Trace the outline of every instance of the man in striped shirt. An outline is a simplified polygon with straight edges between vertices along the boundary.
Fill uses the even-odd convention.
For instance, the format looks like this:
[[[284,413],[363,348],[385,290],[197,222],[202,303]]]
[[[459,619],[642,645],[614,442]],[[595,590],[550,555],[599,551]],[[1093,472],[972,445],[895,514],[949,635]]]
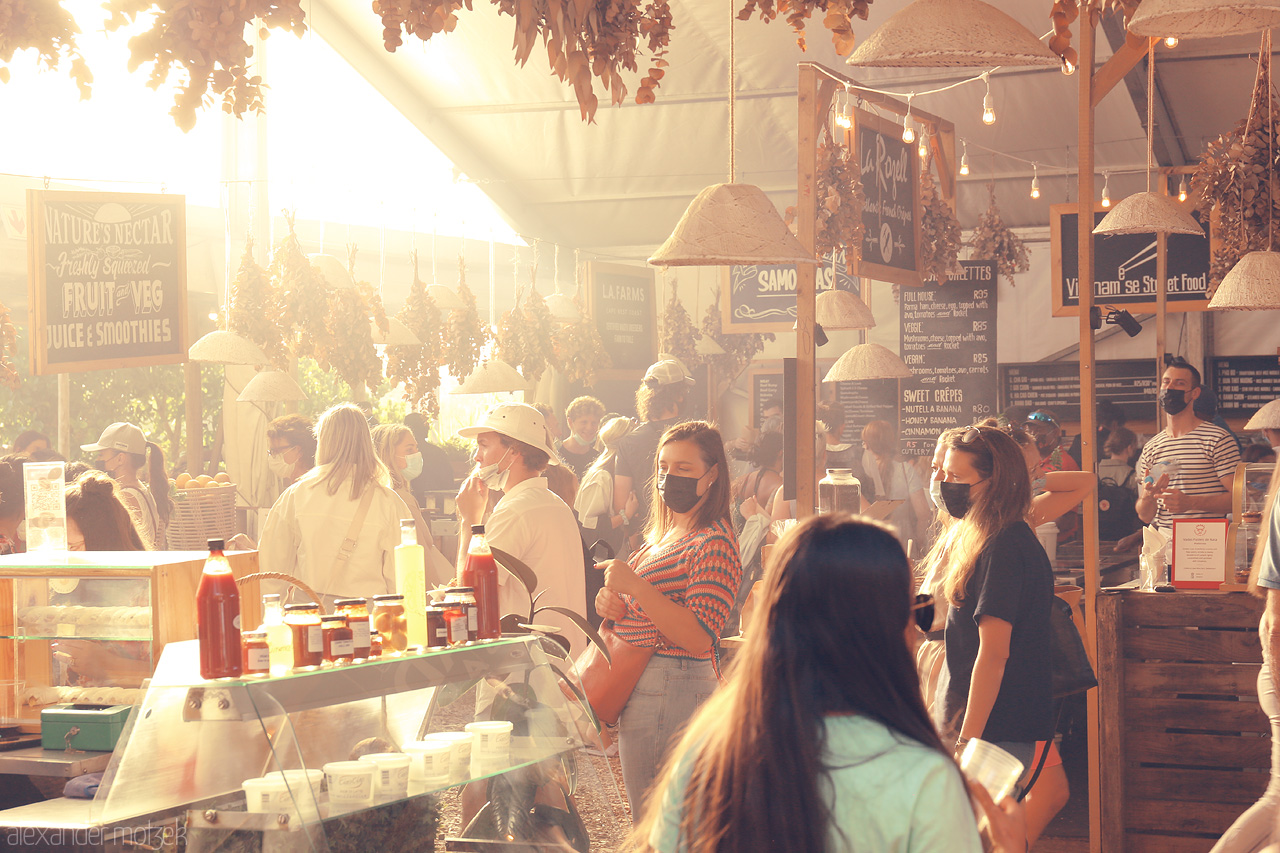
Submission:
[[[1145,444],[1136,469],[1142,487],[1136,503],[1137,513],[1144,523],[1153,524],[1166,536],[1171,535],[1172,521],[1179,519],[1226,517],[1230,512],[1234,471],[1240,457],[1238,446],[1228,432],[1196,416],[1192,403],[1202,392],[1200,375],[1197,369],[1180,357],[1169,360],[1166,355],[1166,367],[1160,383],[1159,403],[1169,417],[1167,427]]]

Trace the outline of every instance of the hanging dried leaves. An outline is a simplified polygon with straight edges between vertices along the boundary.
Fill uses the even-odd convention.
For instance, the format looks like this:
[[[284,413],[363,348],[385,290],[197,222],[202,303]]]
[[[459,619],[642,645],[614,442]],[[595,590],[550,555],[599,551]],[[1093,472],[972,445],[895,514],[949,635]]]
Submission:
[[[1224,277],[1247,252],[1271,249],[1274,226],[1280,223],[1280,189],[1276,172],[1280,159],[1280,105],[1271,94],[1270,51],[1265,49],[1261,55],[1248,115],[1230,132],[1209,143],[1192,178],[1190,191],[1204,222],[1212,211],[1217,210],[1216,244],[1211,257],[1209,292],[1210,298]]]
[[[805,31],[806,22],[818,12],[824,13],[823,24],[832,34],[832,41],[838,54],[844,56],[851,53],[856,42],[852,28],[852,18],[867,20],[871,0],[747,0],[737,16],[742,21],[750,20],[757,10],[761,19],[767,22],[783,15],[797,36],[797,43],[801,50],[806,50]]]
[[[12,357],[16,354],[17,346],[17,334],[15,325],[12,320],[11,313],[7,307],[0,302],[0,384],[15,391],[20,387],[21,379]]]
[[[701,363],[702,358],[696,351],[696,343],[703,336],[693,323],[688,313],[679,298],[674,280],[671,285],[671,296],[664,308],[660,321],[660,351],[677,357],[687,368]]]
[[[329,296],[329,308],[326,318],[326,337],[317,344],[317,362],[322,370],[333,369],[353,390],[376,387],[382,380],[382,363],[377,354],[373,341],[370,315],[374,310],[365,288],[339,288]]]
[[[959,252],[962,245],[962,229],[951,207],[942,199],[932,173],[932,155],[921,170],[920,189],[922,203],[921,208],[920,240],[917,251],[920,275],[923,279],[944,282],[950,277],[959,273]]]
[[[845,247],[846,268],[852,274],[855,260],[859,257],[864,235],[863,211],[865,199],[862,188],[860,167],[853,158],[852,152],[828,136],[819,146],[817,154],[817,194],[818,204],[815,236],[816,254],[821,258],[836,251],[841,246]]]
[[[524,353],[522,329],[522,315],[518,305],[502,314],[495,337],[495,348],[494,353],[496,358],[514,367],[520,365],[524,359]]]
[[[731,384],[763,349],[766,341],[773,341],[776,337],[771,333],[766,334],[754,333],[731,334],[723,332],[720,304],[720,292],[718,286],[713,292],[713,298],[704,315],[701,326],[702,332],[713,340],[724,349],[726,353],[706,356],[704,360],[715,369],[721,379]]]
[[[651,103],[663,71],[673,23],[668,0],[627,0],[490,0],[499,12],[515,19],[514,47],[516,64],[524,66],[539,41],[546,46],[548,64],[553,74],[573,88],[583,120],[592,122],[599,102],[593,84],[598,80],[614,104],[623,103],[627,90],[620,71],[638,72],[638,57],[644,49],[653,57],[651,66],[641,83],[636,102]],[[384,47],[393,53],[402,43],[401,32],[416,36],[425,41],[440,32],[450,32],[457,26],[457,12],[472,7],[471,0],[374,0],[373,9],[382,18]]]
[[[387,347],[387,374],[393,384],[403,385],[407,402],[412,410],[426,412],[433,421],[438,416],[440,375],[439,368],[445,359],[442,334],[444,323],[442,314],[428,293],[418,274],[418,257],[416,251],[412,255],[413,279],[406,302],[396,316],[422,343],[417,346],[398,345]]]
[[[287,367],[288,353],[285,340],[285,332],[279,321],[281,314],[278,295],[265,270],[257,263],[253,253],[253,239],[248,237],[238,271],[232,284],[227,322],[227,329],[249,339],[263,350],[273,368],[283,370]]]
[[[478,364],[482,350],[491,336],[488,326],[482,322],[478,311],[476,297],[466,284],[466,274],[465,260],[459,256],[459,272],[458,295],[464,304],[464,308],[451,311],[445,327],[444,345],[445,361],[451,375],[460,382],[471,374]]]
[[[994,187],[990,187],[990,205],[982,215],[971,236],[971,259],[995,261],[999,274],[1006,276],[1010,284],[1014,285],[1014,275],[1029,270],[1029,254],[1023,242],[1003,221],[996,203]]]
[[[9,63],[17,51],[28,49],[36,51],[45,67],[53,70],[59,67],[63,59],[70,59],[69,71],[80,91],[81,100],[90,97],[93,77],[76,44],[75,38],[80,32],[71,15],[55,0],[0,0],[0,62]],[[8,68],[0,65],[0,83],[8,83],[10,75]]]
[[[131,73],[147,62],[154,64],[148,85],[155,90],[165,83],[175,65],[185,70],[186,82],[179,85],[171,115],[180,129],[188,132],[195,124],[197,110],[203,106],[207,97],[221,96],[223,111],[239,117],[247,110],[263,111],[261,76],[249,76],[248,66],[254,50],[245,39],[245,31],[257,18],[263,26],[259,34],[266,38],[267,28],[285,29],[299,36],[307,31],[300,0],[239,0],[233,4],[217,0],[107,0],[105,6],[111,14],[106,27],[111,32],[134,22],[140,14],[155,12],[151,28],[129,40]]]
[[[277,247],[271,262],[270,273],[279,303],[281,327],[286,330],[286,340],[291,353],[296,357],[313,357],[320,361],[322,345],[327,334],[328,300],[330,289],[318,271],[302,251],[294,226],[294,214],[285,212],[289,231]]]
[[[1072,34],[1070,28],[1071,24],[1077,19],[1079,12],[1077,0],[1054,0],[1050,14],[1054,31],[1048,42],[1048,47],[1065,63],[1074,68],[1079,66],[1078,52],[1071,46]]]
[[[596,323],[582,307],[579,291],[574,297],[574,304],[578,311],[578,319],[558,327],[554,334],[554,345],[556,360],[562,374],[569,383],[590,386],[594,385],[597,370],[609,369],[612,365],[612,359],[604,348]]]
[[[519,308],[522,358],[518,366],[523,376],[532,384],[536,384],[548,367],[557,367],[554,340],[555,323],[545,301],[532,284]]]

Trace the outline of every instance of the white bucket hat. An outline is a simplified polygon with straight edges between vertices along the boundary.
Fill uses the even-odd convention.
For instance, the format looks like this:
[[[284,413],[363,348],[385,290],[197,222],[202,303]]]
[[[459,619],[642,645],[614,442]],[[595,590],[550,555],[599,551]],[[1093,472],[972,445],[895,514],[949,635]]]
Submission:
[[[146,449],[146,442],[144,434],[138,426],[125,422],[118,422],[110,425],[105,429],[96,443],[81,445],[81,449],[85,451],[115,450],[127,452],[134,454],[144,454]]]
[[[1267,403],[1256,412],[1245,425],[1245,430],[1259,430],[1263,429],[1280,430],[1280,398]]]
[[[463,438],[472,438],[487,432],[496,432],[547,453],[550,465],[560,465],[557,453],[551,448],[543,415],[532,406],[521,403],[503,403],[494,407],[487,412],[481,423],[458,430],[457,435]]]

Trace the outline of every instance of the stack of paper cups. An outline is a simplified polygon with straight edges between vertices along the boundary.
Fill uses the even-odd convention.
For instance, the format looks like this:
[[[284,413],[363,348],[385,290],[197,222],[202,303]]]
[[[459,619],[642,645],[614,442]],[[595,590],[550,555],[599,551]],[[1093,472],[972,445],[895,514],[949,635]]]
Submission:
[[[507,769],[510,765],[510,742],[513,725],[510,721],[492,721],[474,722],[466,725],[465,729],[476,738],[472,749],[470,768],[472,778],[483,776]]]
[[[325,764],[323,770],[328,782],[330,817],[367,808],[374,804],[374,778],[378,769],[374,764],[362,761],[338,761]]]
[[[409,792],[413,795],[447,787],[450,781],[454,743],[453,739],[436,735],[427,735],[423,740],[409,743],[404,746],[405,751],[411,758],[409,781]]]

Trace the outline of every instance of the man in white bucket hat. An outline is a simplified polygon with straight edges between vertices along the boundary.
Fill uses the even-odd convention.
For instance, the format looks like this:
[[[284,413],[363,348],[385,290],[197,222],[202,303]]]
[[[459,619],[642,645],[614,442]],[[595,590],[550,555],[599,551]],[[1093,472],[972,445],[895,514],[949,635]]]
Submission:
[[[484,524],[487,543],[523,561],[538,576],[538,592],[546,590],[538,605],[562,605],[586,616],[585,582],[582,539],[570,507],[548,489],[547,479],[539,475],[550,465],[561,464],[551,446],[543,415],[534,407],[520,403],[503,403],[492,408],[478,424],[458,430],[458,436],[476,440],[475,470],[463,483],[456,501],[462,524],[458,562],[459,572],[464,565],[473,525]],[[520,582],[505,571],[499,572],[501,614],[529,614],[529,597]],[[538,615],[538,621],[561,627],[575,654],[585,647],[585,639],[568,619],[549,611]],[[491,487],[504,492],[486,521],[484,517]]]
[[[1261,430],[1267,442],[1276,452],[1280,455],[1280,398],[1266,404],[1257,411],[1245,425],[1245,430]]]

